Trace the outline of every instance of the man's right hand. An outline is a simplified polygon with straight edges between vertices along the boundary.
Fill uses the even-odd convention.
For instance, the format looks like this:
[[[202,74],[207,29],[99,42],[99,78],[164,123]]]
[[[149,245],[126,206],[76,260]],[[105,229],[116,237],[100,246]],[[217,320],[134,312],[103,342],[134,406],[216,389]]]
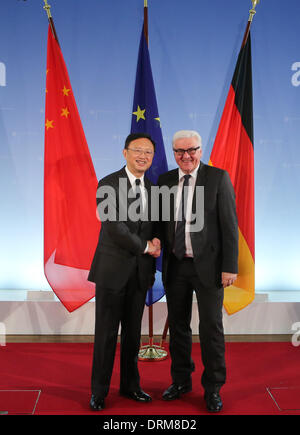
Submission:
[[[155,237],[152,241],[148,241],[148,249],[147,253],[155,258],[158,258],[160,255],[161,251],[161,247],[160,240],[156,238]]]

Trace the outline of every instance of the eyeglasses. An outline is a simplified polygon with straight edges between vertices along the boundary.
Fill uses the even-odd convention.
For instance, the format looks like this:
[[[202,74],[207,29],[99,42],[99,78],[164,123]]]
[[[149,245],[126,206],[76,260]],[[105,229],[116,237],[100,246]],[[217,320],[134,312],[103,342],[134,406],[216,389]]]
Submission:
[[[199,145],[198,147],[186,149],[187,150],[181,149],[174,149],[173,147],[173,151],[178,155],[176,156],[182,157],[186,152],[191,156],[195,155],[196,151],[201,147]]]
[[[153,156],[154,152],[149,150],[136,149],[126,148],[131,151],[132,151],[132,153],[139,156],[143,154],[147,155],[146,156],[146,157],[150,157]]]

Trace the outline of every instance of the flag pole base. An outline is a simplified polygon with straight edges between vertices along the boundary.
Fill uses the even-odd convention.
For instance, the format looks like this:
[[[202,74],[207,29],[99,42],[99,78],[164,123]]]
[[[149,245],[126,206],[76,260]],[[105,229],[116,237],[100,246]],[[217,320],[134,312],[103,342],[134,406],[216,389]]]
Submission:
[[[151,346],[150,344],[148,345],[141,346],[138,356],[139,361],[160,361],[166,359],[168,355],[167,351],[162,348],[161,346],[152,344]]]
[[[137,358],[141,361],[160,361],[166,359],[168,355],[167,351],[165,350],[163,346],[163,342],[161,341],[160,345],[157,345],[153,343],[153,337],[149,337],[149,344],[140,346],[140,350]]]

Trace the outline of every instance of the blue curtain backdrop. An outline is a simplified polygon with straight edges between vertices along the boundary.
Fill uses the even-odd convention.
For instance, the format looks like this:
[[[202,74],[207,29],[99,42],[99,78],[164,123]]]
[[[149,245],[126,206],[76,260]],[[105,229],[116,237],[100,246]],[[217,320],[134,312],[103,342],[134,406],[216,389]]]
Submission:
[[[281,290],[299,290],[298,267],[300,260],[299,204],[300,166],[299,130],[300,122],[300,44],[298,35],[300,10],[300,0],[290,0],[284,4],[278,0],[262,0],[258,6],[251,29],[252,43],[254,116],[256,247],[256,287],[258,291]],[[0,11],[0,189],[1,201],[0,224],[0,289],[49,289],[43,271],[43,163],[47,20],[42,0],[1,0]],[[171,146],[172,134],[179,129],[197,129],[202,136],[204,145],[204,163],[208,161],[232,76],[251,6],[251,0],[214,0],[209,2],[169,0],[149,0],[149,49],[168,165],[170,169],[175,167]],[[124,165],[122,150],[125,136],[130,132],[130,113],[132,106],[138,49],[143,18],[143,1],[103,0],[51,0],[51,9],[98,179]]]

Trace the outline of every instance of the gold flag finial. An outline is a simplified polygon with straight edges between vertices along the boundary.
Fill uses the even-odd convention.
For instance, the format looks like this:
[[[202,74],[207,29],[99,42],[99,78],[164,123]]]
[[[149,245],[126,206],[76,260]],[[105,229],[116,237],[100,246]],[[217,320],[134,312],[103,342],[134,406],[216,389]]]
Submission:
[[[47,0],[44,0],[45,6],[43,7],[45,10],[47,14],[48,18],[48,19],[52,18],[50,10],[51,6],[48,4]]]
[[[144,7],[148,7],[147,0],[144,0]]]
[[[252,9],[250,9],[249,13],[250,13],[248,21],[252,22],[254,16],[256,12],[255,9],[257,5],[258,3],[259,5],[260,0],[252,0]]]

